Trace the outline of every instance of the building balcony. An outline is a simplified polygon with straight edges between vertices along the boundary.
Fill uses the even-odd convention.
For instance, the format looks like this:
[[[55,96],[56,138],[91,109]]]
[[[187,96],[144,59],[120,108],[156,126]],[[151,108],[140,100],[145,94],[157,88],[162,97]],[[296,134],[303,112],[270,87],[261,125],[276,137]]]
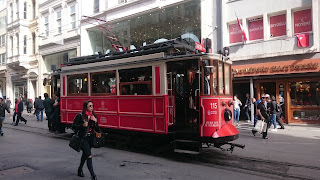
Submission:
[[[12,56],[7,58],[7,63],[6,63],[9,68],[15,71],[27,70],[30,69],[29,61],[29,57],[25,55],[15,55],[17,56]]]

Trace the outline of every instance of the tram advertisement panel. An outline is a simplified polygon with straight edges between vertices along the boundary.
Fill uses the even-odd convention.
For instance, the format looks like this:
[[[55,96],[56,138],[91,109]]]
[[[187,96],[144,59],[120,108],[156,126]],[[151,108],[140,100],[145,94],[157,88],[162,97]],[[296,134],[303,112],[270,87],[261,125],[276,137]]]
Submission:
[[[205,98],[201,98],[201,104],[203,112],[202,113],[202,123],[200,127],[201,134],[202,138],[203,136],[207,137],[211,137],[214,132],[218,129],[220,125],[219,122],[219,98],[215,98],[203,97]]]

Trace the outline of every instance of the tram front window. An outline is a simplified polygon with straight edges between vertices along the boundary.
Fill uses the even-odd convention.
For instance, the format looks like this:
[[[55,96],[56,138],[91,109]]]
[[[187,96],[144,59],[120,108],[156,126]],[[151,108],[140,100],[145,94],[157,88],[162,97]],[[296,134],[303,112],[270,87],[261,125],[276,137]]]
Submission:
[[[203,85],[204,89],[203,94],[206,95],[217,95],[217,62],[212,60],[204,60],[202,61],[203,71]]]

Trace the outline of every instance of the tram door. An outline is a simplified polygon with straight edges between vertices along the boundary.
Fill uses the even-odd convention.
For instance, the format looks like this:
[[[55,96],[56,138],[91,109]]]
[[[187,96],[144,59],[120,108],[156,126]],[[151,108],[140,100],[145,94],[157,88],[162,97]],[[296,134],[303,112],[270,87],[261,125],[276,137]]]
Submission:
[[[177,130],[199,131],[199,86],[199,81],[198,60],[186,60],[182,61],[168,62],[167,67],[168,76],[167,74],[168,90],[168,94],[173,96],[174,102],[175,117],[174,121],[175,123],[173,127]]]

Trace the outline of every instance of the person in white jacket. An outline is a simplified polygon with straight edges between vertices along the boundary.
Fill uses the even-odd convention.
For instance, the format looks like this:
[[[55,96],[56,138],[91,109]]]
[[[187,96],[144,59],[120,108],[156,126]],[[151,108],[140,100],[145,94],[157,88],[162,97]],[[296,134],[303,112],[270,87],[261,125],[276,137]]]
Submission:
[[[233,106],[234,104],[234,123],[238,123],[235,125],[238,126],[239,124],[240,110],[240,106],[242,106],[242,104],[240,100],[238,98],[236,94],[234,97]]]

